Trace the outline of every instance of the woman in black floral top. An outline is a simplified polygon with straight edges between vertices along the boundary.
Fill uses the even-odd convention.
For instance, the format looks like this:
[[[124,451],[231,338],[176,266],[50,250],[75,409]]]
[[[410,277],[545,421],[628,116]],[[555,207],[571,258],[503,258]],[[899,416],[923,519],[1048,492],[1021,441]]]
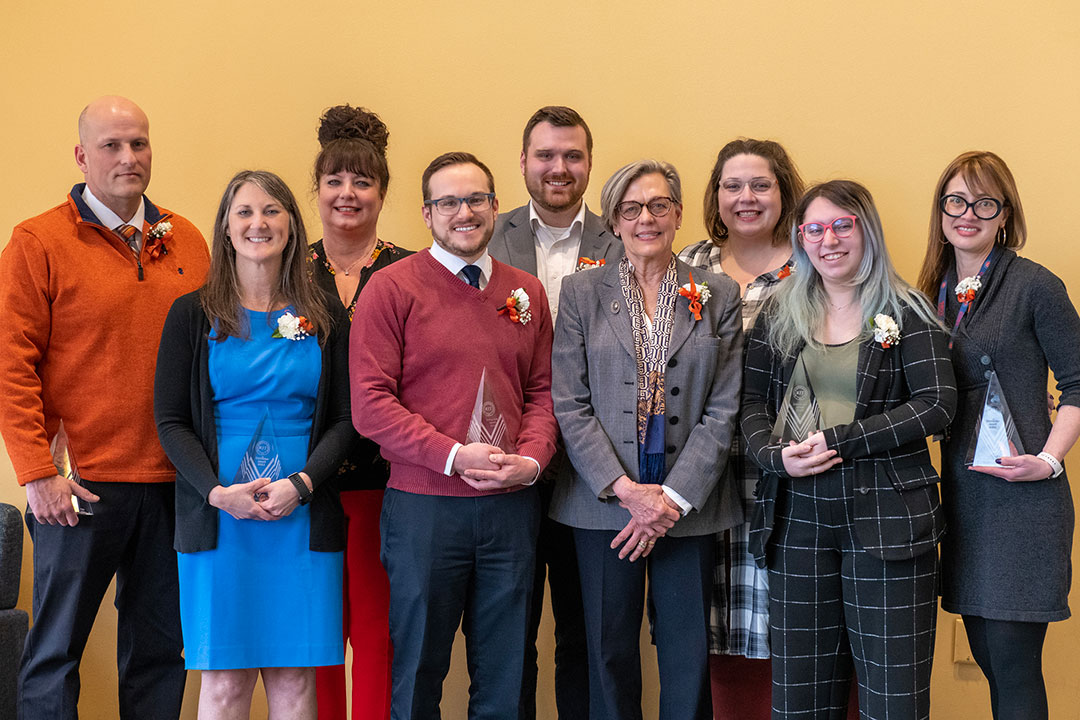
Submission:
[[[338,296],[351,321],[358,296],[375,271],[412,253],[377,238],[377,222],[390,179],[385,154],[388,130],[376,115],[364,109],[343,105],[330,108],[322,116],[318,135],[322,149],[315,162],[314,181],[324,238],[309,247],[309,267],[313,281]],[[353,716],[374,719],[389,718],[391,651],[388,623],[389,584],[380,560],[379,518],[389,469],[376,444],[357,435],[338,473],[337,481],[346,518],[344,633],[353,648],[352,691]],[[347,718],[344,666],[330,666],[317,670],[317,693],[320,720]]]

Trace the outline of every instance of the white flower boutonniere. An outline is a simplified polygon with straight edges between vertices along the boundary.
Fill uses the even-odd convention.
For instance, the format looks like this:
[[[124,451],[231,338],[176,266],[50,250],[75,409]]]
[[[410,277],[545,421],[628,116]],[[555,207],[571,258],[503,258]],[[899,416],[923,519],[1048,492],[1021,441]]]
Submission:
[[[682,286],[679,291],[679,295],[689,300],[689,308],[695,321],[701,320],[701,310],[704,303],[708,301],[711,295],[706,281],[698,285],[693,281],[692,271],[690,274],[690,282]]]
[[[958,302],[964,303],[972,301],[981,287],[981,279],[977,276],[971,276],[960,281],[955,288],[955,292]]]
[[[277,324],[277,328],[272,335],[273,338],[283,338],[295,341],[299,341],[311,336],[314,334],[315,329],[311,322],[304,316],[298,316],[288,311],[278,318]]]
[[[151,227],[148,234],[151,239],[159,239],[164,237],[167,233],[171,232],[173,225],[168,221],[162,221]]]
[[[161,221],[154,225],[148,230],[147,235],[146,251],[151,259],[156,259],[160,256],[169,254],[166,244],[173,238],[171,233],[173,226],[169,221]]]
[[[513,290],[510,296],[506,299],[506,303],[497,310],[500,315],[507,313],[511,321],[526,324],[531,320],[530,301],[529,297],[523,288]]]
[[[898,325],[891,316],[883,314],[877,314],[871,321],[871,325],[874,331],[874,341],[880,343],[885,350],[900,343],[900,331]]]

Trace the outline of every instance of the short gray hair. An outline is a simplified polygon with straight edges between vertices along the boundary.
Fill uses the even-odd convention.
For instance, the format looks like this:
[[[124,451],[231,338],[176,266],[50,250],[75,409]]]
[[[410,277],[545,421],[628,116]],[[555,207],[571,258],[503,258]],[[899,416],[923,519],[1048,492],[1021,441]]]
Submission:
[[[601,192],[601,202],[602,218],[608,230],[614,232],[614,223],[617,205],[621,203],[628,188],[633,182],[644,175],[661,174],[667,182],[671,199],[677,204],[682,205],[681,180],[675,167],[669,163],[651,159],[643,159],[619,168],[605,183]]]

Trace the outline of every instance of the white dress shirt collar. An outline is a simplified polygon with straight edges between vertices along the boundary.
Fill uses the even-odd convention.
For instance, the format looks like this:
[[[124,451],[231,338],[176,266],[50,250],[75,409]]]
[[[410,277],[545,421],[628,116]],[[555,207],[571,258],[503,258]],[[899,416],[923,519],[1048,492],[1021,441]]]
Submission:
[[[467,282],[461,272],[462,268],[469,264],[462,258],[449,252],[436,243],[433,242],[430,248],[431,255],[441,264],[456,276]],[[492,275],[492,259],[485,248],[484,254],[471,264],[481,268],[481,275],[479,283],[481,289],[485,288]]]
[[[582,235],[586,208],[585,203],[582,202],[577,213],[568,228],[558,228],[547,224],[540,217],[536,209],[534,200],[530,200],[528,205],[529,211],[530,225],[537,240],[548,249],[557,241],[570,237],[579,242]]]
[[[139,237],[141,237],[145,216],[145,201],[141,197],[138,208],[130,220],[122,219],[93,195],[88,185],[82,191],[82,197],[88,206],[94,213],[103,226],[115,230],[126,223],[135,227]]]

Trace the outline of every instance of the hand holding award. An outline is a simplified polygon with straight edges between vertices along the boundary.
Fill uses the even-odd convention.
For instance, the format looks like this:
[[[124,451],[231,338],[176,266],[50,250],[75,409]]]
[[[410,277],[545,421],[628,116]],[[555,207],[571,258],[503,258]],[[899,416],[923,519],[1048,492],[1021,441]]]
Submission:
[[[93,515],[91,503],[99,501],[99,497],[83,487],[74,458],[69,446],[68,436],[61,421],[56,435],[50,445],[50,451],[58,475],[34,480],[26,485],[28,504],[32,513],[39,523],[72,526],[78,524],[78,515]]]
[[[496,394],[486,383],[486,367],[482,372],[467,435],[467,444],[462,446],[455,457],[454,468],[470,486],[483,491],[501,489],[532,482],[536,478],[539,468],[534,461],[516,454],[514,445],[506,436],[507,427],[505,419],[496,402]]]

